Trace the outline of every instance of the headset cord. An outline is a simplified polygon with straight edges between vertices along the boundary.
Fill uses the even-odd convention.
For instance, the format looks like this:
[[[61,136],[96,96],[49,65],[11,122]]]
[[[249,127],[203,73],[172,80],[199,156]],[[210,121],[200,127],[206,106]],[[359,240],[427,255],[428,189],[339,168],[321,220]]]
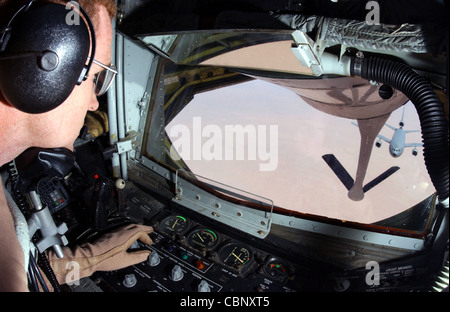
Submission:
[[[49,290],[45,282],[39,269],[33,254],[30,250],[30,258],[28,274],[29,274],[29,282],[32,288],[35,292],[39,292],[39,286],[38,288],[37,281],[40,284],[44,292],[49,292]]]
[[[18,179],[18,173],[14,161],[11,161],[8,165],[9,180],[10,180],[12,195],[18,207],[27,220],[30,216],[30,213],[28,203],[23,193],[15,190],[15,185]],[[49,290],[43,279],[33,254],[30,251],[30,259],[28,273],[28,281],[32,291],[39,291],[37,284],[37,278],[45,292]],[[51,267],[45,254],[41,253],[38,256],[38,261],[39,265],[54,289],[55,292],[60,292],[61,289],[52,268]]]
[[[16,204],[21,212],[27,220],[28,220],[30,216],[30,212],[28,202],[25,196],[22,192],[16,190],[16,185],[18,178],[18,173],[14,161],[11,161],[8,165],[8,170],[11,190],[11,194]]]
[[[44,253],[40,253],[38,259],[39,266],[40,266],[47,278],[50,282],[55,292],[61,292],[61,288],[47,258],[47,257]]]

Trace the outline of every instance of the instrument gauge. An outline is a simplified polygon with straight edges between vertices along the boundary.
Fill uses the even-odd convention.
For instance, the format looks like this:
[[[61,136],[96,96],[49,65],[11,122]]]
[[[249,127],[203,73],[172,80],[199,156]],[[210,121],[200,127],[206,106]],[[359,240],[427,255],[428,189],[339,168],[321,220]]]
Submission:
[[[172,215],[163,219],[160,223],[160,230],[166,234],[170,234],[169,235],[173,233],[181,235],[186,232],[189,226],[189,221],[184,217],[180,215]]]
[[[201,228],[193,231],[187,237],[187,244],[191,247],[198,250],[203,251],[210,250],[216,247],[219,241],[219,236],[213,231],[205,228]]]
[[[277,280],[284,280],[289,274],[289,269],[288,264],[284,261],[275,257],[273,257],[267,260],[263,267],[264,272],[267,276]]]
[[[244,244],[237,242],[233,242],[225,245],[220,249],[218,254],[221,261],[226,265],[239,270],[239,271],[253,259],[253,253],[250,247]]]

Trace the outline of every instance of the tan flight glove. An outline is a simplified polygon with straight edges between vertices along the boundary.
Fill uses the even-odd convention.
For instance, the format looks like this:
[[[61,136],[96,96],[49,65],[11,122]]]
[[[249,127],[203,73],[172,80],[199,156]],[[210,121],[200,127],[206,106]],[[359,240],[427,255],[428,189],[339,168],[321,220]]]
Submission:
[[[109,271],[116,270],[145,261],[150,254],[150,250],[126,251],[130,246],[138,240],[145,244],[151,245],[153,240],[147,235],[153,231],[152,227],[135,224],[131,224],[105,234],[92,243],[87,243],[71,248],[63,247],[64,257],[60,259],[56,255],[52,250],[48,252],[49,261],[59,283],[64,284],[68,282],[74,282],[73,277],[78,275],[74,270],[79,269],[79,279],[92,275],[95,271]]]

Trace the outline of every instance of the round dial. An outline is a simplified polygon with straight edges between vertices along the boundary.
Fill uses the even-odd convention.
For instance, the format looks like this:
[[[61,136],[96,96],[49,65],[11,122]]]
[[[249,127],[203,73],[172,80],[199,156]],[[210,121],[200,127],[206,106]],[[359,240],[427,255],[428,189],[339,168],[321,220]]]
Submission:
[[[263,268],[264,272],[270,277],[276,279],[281,280],[285,278],[289,275],[289,270],[288,266],[285,261],[282,260],[277,258],[270,258],[265,264]]]
[[[252,260],[253,255],[252,251],[250,247],[244,244],[235,242],[223,246],[219,252],[219,257],[222,262],[227,265],[234,268],[239,270],[247,264]]]
[[[202,251],[207,250],[213,249],[218,244],[219,240],[218,235],[213,231],[208,229],[202,228],[195,230],[188,235],[187,240],[188,245],[191,247]]]
[[[168,234],[173,234],[171,233],[179,234],[183,234],[188,228],[189,222],[185,217],[178,215],[172,215],[163,219],[160,223],[160,230],[165,233]]]

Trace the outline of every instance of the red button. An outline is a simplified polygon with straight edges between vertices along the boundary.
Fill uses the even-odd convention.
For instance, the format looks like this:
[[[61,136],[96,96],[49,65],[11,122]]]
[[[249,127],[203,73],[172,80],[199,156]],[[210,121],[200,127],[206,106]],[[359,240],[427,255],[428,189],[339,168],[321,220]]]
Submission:
[[[205,266],[204,262],[201,260],[197,260],[195,263],[195,265],[197,269],[202,270]]]

